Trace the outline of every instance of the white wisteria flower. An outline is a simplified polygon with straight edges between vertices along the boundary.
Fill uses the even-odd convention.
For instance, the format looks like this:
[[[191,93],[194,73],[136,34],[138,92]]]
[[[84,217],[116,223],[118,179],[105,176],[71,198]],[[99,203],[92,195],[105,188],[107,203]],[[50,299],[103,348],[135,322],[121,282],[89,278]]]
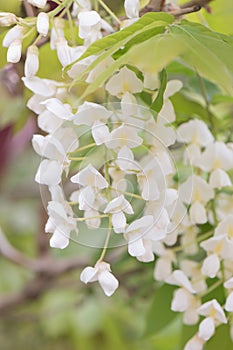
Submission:
[[[227,297],[225,307],[224,305],[225,310],[229,312],[233,312],[233,277],[229,279],[230,280],[225,281],[224,286],[229,292],[228,296]]]
[[[164,99],[163,106],[159,113],[159,117],[160,116],[164,119],[165,123],[169,123],[175,121],[176,117],[173,105],[169,98],[179,91],[182,87],[183,85],[181,81],[177,80],[172,80],[168,82],[164,93]]]
[[[24,69],[26,78],[27,77],[32,77],[32,76],[36,75],[37,72],[39,68],[39,51],[37,47],[38,46],[33,45],[31,46],[29,46],[27,52]]]
[[[214,141],[213,135],[211,133],[207,126],[202,120],[194,119],[180,125],[177,130],[177,135],[178,141],[189,144],[193,144],[201,146],[206,146],[210,143]]]
[[[119,195],[121,196],[115,198],[108,203],[104,211],[104,213],[108,213],[112,214],[112,220],[113,228],[116,233],[121,233],[125,231],[126,223],[126,218],[124,213],[128,214],[132,214],[134,213],[133,209],[131,205],[125,198],[123,195]]]
[[[108,92],[112,95],[117,97],[122,98],[125,93],[128,92],[132,93],[132,94],[141,92],[143,89],[143,84],[142,82],[136,75],[133,71],[129,69],[125,66],[120,71],[110,78],[108,82],[105,87]]]
[[[14,24],[16,24],[17,20],[17,18],[15,14],[8,12],[0,12],[0,26],[2,27],[6,27],[10,26]]]
[[[214,198],[214,192],[211,186],[201,177],[196,175],[191,175],[185,182],[181,184],[180,189],[180,198],[183,202],[187,204],[191,204],[189,211],[190,219],[192,224],[202,224],[207,222],[207,215],[205,205],[210,199]]]
[[[95,265],[94,267],[89,267],[91,266],[86,267],[82,272],[80,276],[80,280],[86,284],[92,282],[98,281],[105,294],[105,295],[110,296],[115,292],[119,285],[118,281],[112,273],[111,274],[110,264],[107,263],[103,261],[98,261]]]
[[[44,8],[47,2],[47,0],[27,0],[30,4],[39,8]]]
[[[205,342],[204,340],[198,337],[198,335],[196,335],[192,337],[186,344],[184,350],[202,350],[204,346]]]
[[[111,132],[109,138],[106,143],[107,148],[115,149],[115,150],[119,149],[119,150],[125,146],[129,148],[134,148],[141,145],[143,141],[143,139],[139,136],[138,135],[137,131],[138,130],[133,127],[122,124],[122,125],[115,129]]]
[[[16,40],[21,40],[25,32],[25,28],[23,26],[17,25],[8,30],[3,40],[2,45],[4,47],[9,48],[10,45]]]
[[[49,17],[47,13],[45,12],[40,12],[37,17],[37,21],[36,25],[38,33],[42,35],[43,36],[47,36],[49,31]]]
[[[230,240],[233,242],[233,215],[228,215],[221,221],[220,221],[214,232],[214,236],[220,236],[224,235]]]
[[[83,169],[75,175],[71,177],[71,181],[74,183],[77,183],[83,186],[89,186],[101,189],[107,188],[108,187],[108,183],[105,178],[101,175],[99,171],[97,171],[90,163],[88,166]]]
[[[82,125],[93,126],[94,123],[98,121],[101,122],[106,123],[109,118],[111,117],[112,113],[112,112],[108,110],[103,106],[99,104],[85,101],[83,104],[78,107],[78,111],[77,112],[72,118],[74,124],[77,125]]]
[[[75,230],[77,234],[78,232],[76,225],[76,222],[73,217],[68,215],[62,203],[57,202],[53,201],[49,201],[47,209],[48,209],[49,218],[45,227],[45,231],[53,234],[50,240],[50,246],[54,248],[58,248],[63,249],[67,247],[69,243],[70,236],[71,230]]]
[[[233,241],[230,241],[224,234],[222,235],[212,237],[205,241],[201,242],[200,246],[208,253],[208,256],[204,259],[202,267],[202,274],[211,278],[214,278],[217,274],[220,268],[220,264],[221,260],[226,259],[233,261],[232,250],[233,252]]]
[[[127,18],[137,18],[139,17],[140,1],[138,0],[125,0],[124,5],[125,10]]]
[[[207,302],[200,306],[198,310],[199,315],[207,317],[200,323],[198,333],[198,337],[204,340],[204,341],[208,341],[213,335],[215,333],[215,329],[218,325],[227,323],[227,320],[223,310],[219,303],[218,303],[216,299]]]
[[[208,144],[201,157],[199,167],[203,170],[209,172],[216,169],[221,169],[226,171],[231,169],[232,167],[233,169],[233,152],[230,147],[229,147],[223,142],[216,141],[216,142]]]
[[[164,233],[156,230],[154,223],[154,219],[152,215],[146,215],[138,219],[133,222],[126,228],[124,236],[128,243],[128,251],[131,256],[137,257],[138,260],[146,262],[153,261],[154,259],[153,247],[152,243],[160,240],[164,238]]]
[[[15,39],[9,46],[7,52],[7,62],[12,63],[16,63],[20,61],[22,52],[22,41],[18,39]]]
[[[95,11],[91,10],[93,11],[83,11],[78,14],[79,30],[79,37],[85,40],[84,46],[88,46],[95,41],[101,38],[102,36],[101,31],[102,23],[100,15]]]

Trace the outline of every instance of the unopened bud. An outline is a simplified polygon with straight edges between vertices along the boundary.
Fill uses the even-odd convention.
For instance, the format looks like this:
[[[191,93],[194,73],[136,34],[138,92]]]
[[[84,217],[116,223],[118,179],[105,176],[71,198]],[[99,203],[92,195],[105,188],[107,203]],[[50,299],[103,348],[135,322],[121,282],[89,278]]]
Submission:
[[[37,73],[39,66],[39,51],[37,47],[38,46],[33,45],[28,47],[26,59],[24,68],[26,77],[32,77]]]
[[[13,41],[17,40],[22,38],[23,35],[25,30],[22,26],[16,25],[7,32],[4,38],[2,43],[3,47],[9,47]]]
[[[59,38],[64,38],[64,20],[58,17],[55,17],[53,22],[53,26],[51,31],[50,46],[52,50],[55,50],[56,48],[56,44]]]
[[[71,63],[71,59],[70,50],[67,42],[65,38],[59,37],[56,43],[57,55],[59,60],[63,67],[64,67]]]
[[[47,36],[49,29],[49,18],[48,14],[44,12],[40,12],[37,17],[37,29],[38,33],[44,36]]]
[[[16,63],[20,61],[22,48],[22,44],[21,40],[17,39],[18,40],[14,40],[10,45],[7,52],[7,62],[12,63]]]
[[[16,24],[16,17],[13,13],[5,12],[0,12],[0,26],[1,26],[5,27],[10,26],[14,24]]]
[[[27,0],[28,2],[29,3],[34,6],[40,8],[44,8],[47,2],[47,0]]]

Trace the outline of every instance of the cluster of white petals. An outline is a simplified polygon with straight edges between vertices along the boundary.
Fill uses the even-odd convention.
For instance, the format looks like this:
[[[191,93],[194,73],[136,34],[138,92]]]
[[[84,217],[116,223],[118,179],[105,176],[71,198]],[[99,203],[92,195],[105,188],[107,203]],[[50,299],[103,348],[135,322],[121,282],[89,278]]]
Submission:
[[[109,78],[103,87],[112,103],[104,104],[78,100],[71,95],[68,85],[37,76],[39,69],[39,50],[36,41],[26,51],[23,83],[32,94],[26,106],[37,115],[38,126],[44,133],[33,135],[32,146],[41,159],[34,179],[38,184],[47,186],[51,197],[47,204],[48,220],[44,231],[51,234],[50,247],[64,249],[79,235],[79,223],[85,224],[87,229],[105,228],[106,219],[108,224],[106,243],[110,237],[120,238],[125,242],[129,255],[142,262],[155,261],[154,280],[177,286],[171,302],[172,311],[183,313],[183,322],[187,325],[198,325],[198,332],[186,343],[185,350],[201,350],[220,324],[227,324],[226,312],[233,313],[233,221],[232,189],[233,146],[212,134],[205,122],[196,118],[181,123],[177,122],[172,97],[183,88],[183,83],[176,79],[168,81],[163,96],[163,105],[156,116],[140,97],[141,93],[149,89],[154,100],[160,88],[160,81],[157,74],[152,74],[142,67],[122,66]],[[39,36],[49,38],[51,50],[55,50],[62,69],[66,69],[69,79],[75,79],[89,68],[84,84],[91,84],[109,67],[114,64],[114,56],[106,58],[92,69],[91,65],[98,56],[81,57],[92,43],[113,32],[113,28],[92,7],[91,0],[74,0],[71,14],[78,31],[80,45],[72,45],[66,36],[64,18],[48,16],[46,0],[27,0],[30,4],[41,9],[35,21],[35,28]],[[7,61],[14,64],[20,61],[23,41],[26,29],[14,15],[9,13],[0,13],[0,26],[12,26],[5,35],[2,45],[7,48]],[[85,283],[98,281],[105,294],[110,297],[116,290],[119,284],[108,263],[104,261],[107,246],[103,245],[103,252],[94,267],[88,266],[81,273],[81,281]],[[124,5],[127,19],[122,26],[128,26],[139,18],[140,2],[136,0],[125,0]],[[181,151],[180,161],[187,169],[181,183],[175,179],[179,174],[174,161],[176,147]],[[225,300],[222,304],[217,299],[204,300],[221,282],[225,292]],[[70,191],[67,199],[62,187],[64,182]]]

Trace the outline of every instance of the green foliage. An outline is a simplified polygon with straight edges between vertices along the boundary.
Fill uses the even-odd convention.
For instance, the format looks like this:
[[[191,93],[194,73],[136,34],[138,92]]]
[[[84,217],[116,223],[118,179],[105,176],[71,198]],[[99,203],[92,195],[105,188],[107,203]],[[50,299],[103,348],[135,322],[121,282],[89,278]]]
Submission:
[[[152,303],[149,308],[146,321],[146,325],[145,334],[146,336],[158,333],[172,322],[178,315],[171,310],[171,304],[173,293],[176,288],[173,286],[166,284],[156,289]]]
[[[163,96],[166,88],[167,82],[167,74],[165,69],[164,69],[160,72],[159,76],[160,82],[160,86],[158,94],[156,98],[152,104],[151,104],[150,108],[158,113],[159,113],[163,105]]]

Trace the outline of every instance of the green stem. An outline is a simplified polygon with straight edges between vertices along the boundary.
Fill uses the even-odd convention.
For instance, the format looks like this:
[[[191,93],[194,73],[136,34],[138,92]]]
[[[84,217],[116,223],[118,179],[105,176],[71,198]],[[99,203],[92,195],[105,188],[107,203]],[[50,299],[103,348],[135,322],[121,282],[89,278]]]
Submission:
[[[203,297],[209,294],[210,293],[223,283],[223,280],[221,279],[219,280],[208,288],[206,291],[198,295],[201,297]]]
[[[98,0],[99,4],[104,8],[107,13],[109,13],[110,16],[120,25],[121,25],[121,22],[111,9],[101,0]]]
[[[80,152],[89,148],[91,148],[97,145],[95,143],[91,143],[93,144],[90,144],[83,146],[79,148],[74,151],[68,153],[68,154],[72,154],[78,152]]]
[[[54,17],[64,8],[70,4],[70,6],[73,0],[64,0],[62,3],[53,10],[48,13],[48,14],[50,17]]]
[[[205,233],[198,237],[197,238],[196,240],[185,245],[176,246],[176,247],[170,249],[174,252],[179,252],[195,243],[197,243],[201,242],[206,239],[210,237],[212,234],[213,232],[211,231],[213,230],[209,231]]]
[[[105,240],[104,247],[102,251],[101,255],[98,261],[99,262],[103,261],[104,258],[106,254],[110,238],[112,229],[112,220],[110,215],[109,217],[109,222],[107,235]]]
[[[77,218],[74,220],[79,221],[80,221],[80,222],[99,218],[105,218],[110,216],[106,214],[102,214],[104,215],[100,215],[84,218]]]
[[[74,161],[79,161],[84,160],[87,158],[85,157],[68,157],[69,160]]]
[[[144,199],[139,195],[125,191],[121,191],[115,188],[111,187],[110,188],[110,189],[125,195],[128,196],[129,196],[142,200]]]

